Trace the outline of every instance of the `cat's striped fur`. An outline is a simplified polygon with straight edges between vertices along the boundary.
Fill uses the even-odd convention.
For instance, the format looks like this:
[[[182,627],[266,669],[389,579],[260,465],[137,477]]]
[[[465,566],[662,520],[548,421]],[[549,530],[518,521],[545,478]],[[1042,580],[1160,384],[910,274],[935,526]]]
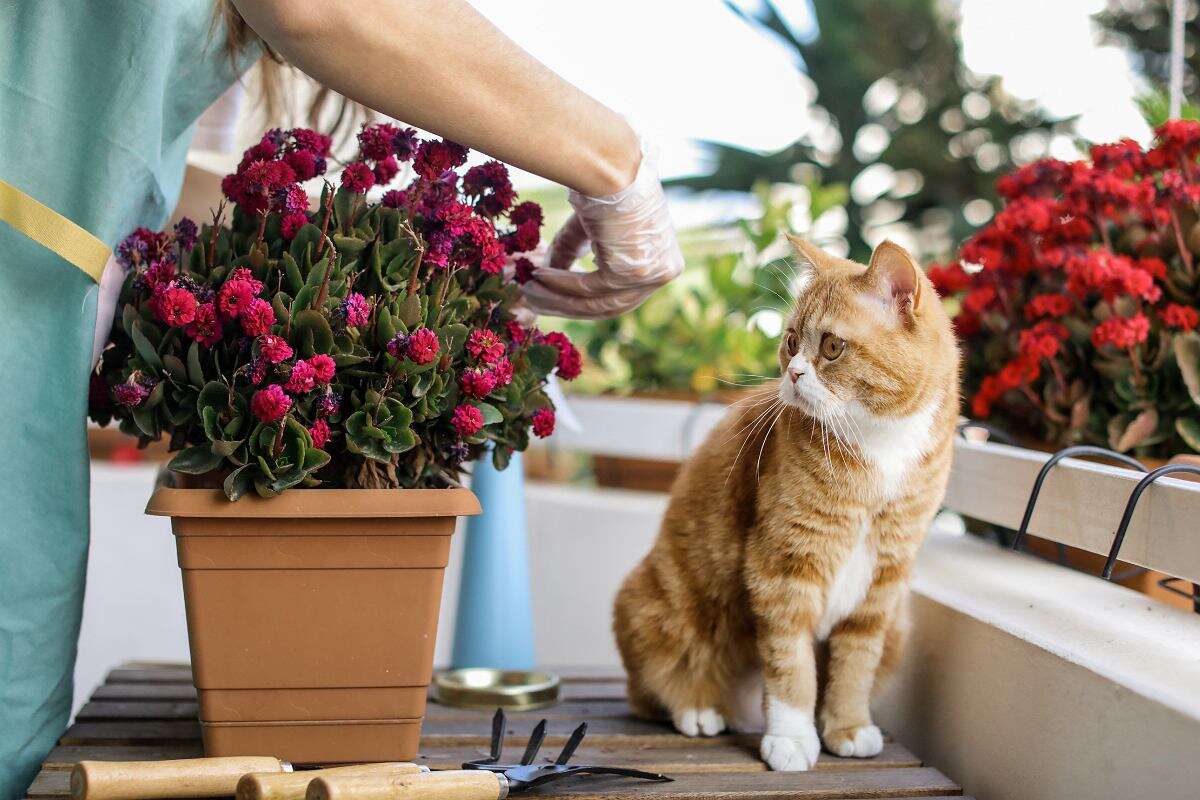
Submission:
[[[903,638],[907,583],[917,550],[944,494],[958,405],[958,354],[950,323],[932,286],[907,252],[888,241],[877,247],[869,268],[829,256],[809,243],[794,239],[805,276],[780,346],[781,379],[733,410],[683,467],[653,549],[627,578],[617,598],[614,625],[635,712],[646,715],[669,714],[686,735],[714,735],[724,729],[765,730],[760,753],[773,769],[808,769],[814,764],[821,744],[836,755],[877,755],[883,743],[867,704],[878,679],[896,664]]]

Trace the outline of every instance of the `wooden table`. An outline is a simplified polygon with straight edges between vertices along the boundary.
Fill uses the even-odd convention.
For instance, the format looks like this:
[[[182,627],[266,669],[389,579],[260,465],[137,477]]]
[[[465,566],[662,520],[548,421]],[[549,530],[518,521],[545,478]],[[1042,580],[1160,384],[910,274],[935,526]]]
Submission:
[[[508,748],[519,755],[535,722],[545,716],[550,722],[541,756],[554,756],[578,721],[589,721],[588,735],[572,761],[634,767],[672,775],[673,783],[652,784],[614,778],[572,779],[526,793],[531,798],[569,797],[575,800],[708,800],[949,797],[961,797],[961,789],[937,770],[926,766],[898,742],[888,741],[878,758],[844,759],[822,754],[816,769],[805,773],[770,773],[757,756],[757,737],[732,736],[692,740],[677,734],[669,725],[631,718],[621,677],[615,673],[572,669],[563,676],[562,703],[541,711],[510,714]],[[78,760],[154,760],[202,756],[195,694],[188,665],[127,664],[112,670],[48,757],[27,795],[32,799],[68,797],[69,769]],[[430,702],[423,728],[419,761],[433,769],[456,769],[465,761],[487,755],[491,713],[453,708]]]

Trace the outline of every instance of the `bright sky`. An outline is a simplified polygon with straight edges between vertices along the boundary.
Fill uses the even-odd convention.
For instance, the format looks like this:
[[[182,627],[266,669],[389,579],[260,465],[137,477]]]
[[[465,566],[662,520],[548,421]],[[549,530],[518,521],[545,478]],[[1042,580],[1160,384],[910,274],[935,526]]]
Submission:
[[[754,32],[716,0],[607,0],[602,3],[555,0],[471,0],[474,6],[539,59],[589,93],[625,114],[662,143],[664,174],[689,174],[701,169],[700,155],[690,140],[713,139],[766,150],[777,149],[797,139],[808,125],[807,106],[813,91],[811,83],[796,70],[787,51]],[[1123,54],[1118,49],[1097,47],[1088,16],[1101,8],[1105,0],[960,0],[964,57],[974,71],[999,74],[1014,96],[1036,100],[1057,117],[1080,114],[1079,133],[1093,140],[1108,140],[1129,135],[1143,140],[1148,134],[1132,101],[1136,88]],[[777,0],[797,32],[811,31],[812,19],[806,0]]]

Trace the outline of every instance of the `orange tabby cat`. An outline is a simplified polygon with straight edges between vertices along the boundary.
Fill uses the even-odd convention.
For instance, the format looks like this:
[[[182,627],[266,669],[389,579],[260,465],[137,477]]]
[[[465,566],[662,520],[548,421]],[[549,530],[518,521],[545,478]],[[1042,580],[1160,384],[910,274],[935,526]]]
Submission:
[[[903,637],[908,577],[918,548],[944,494],[958,409],[958,355],[951,325],[932,286],[907,251],[889,241],[877,246],[868,268],[833,256],[795,238],[802,269],[799,293],[779,349],[782,378],[749,403],[732,410],[681,470],[654,548],[626,579],[616,600],[614,629],[629,679],[629,698],[636,713],[655,716],[665,709],[683,735],[712,736],[727,728],[764,731],[760,752],[772,770],[804,770],[814,766],[821,744],[839,756],[871,757],[881,751],[882,739],[867,706],[875,682],[897,662]]]

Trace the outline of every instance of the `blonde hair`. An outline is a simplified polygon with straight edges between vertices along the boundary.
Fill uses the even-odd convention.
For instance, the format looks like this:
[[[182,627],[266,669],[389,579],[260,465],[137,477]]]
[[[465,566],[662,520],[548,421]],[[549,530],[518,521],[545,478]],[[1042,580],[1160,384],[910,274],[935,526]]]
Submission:
[[[257,45],[263,50],[259,64],[259,92],[264,115],[268,124],[293,125],[304,125],[328,134],[334,138],[335,144],[351,138],[359,125],[368,115],[365,107],[312,80],[286,63],[284,59],[248,25],[231,0],[215,0],[210,37],[223,30],[225,54],[235,66],[247,48]],[[312,83],[315,88],[302,116],[286,102],[288,81],[306,81]]]

